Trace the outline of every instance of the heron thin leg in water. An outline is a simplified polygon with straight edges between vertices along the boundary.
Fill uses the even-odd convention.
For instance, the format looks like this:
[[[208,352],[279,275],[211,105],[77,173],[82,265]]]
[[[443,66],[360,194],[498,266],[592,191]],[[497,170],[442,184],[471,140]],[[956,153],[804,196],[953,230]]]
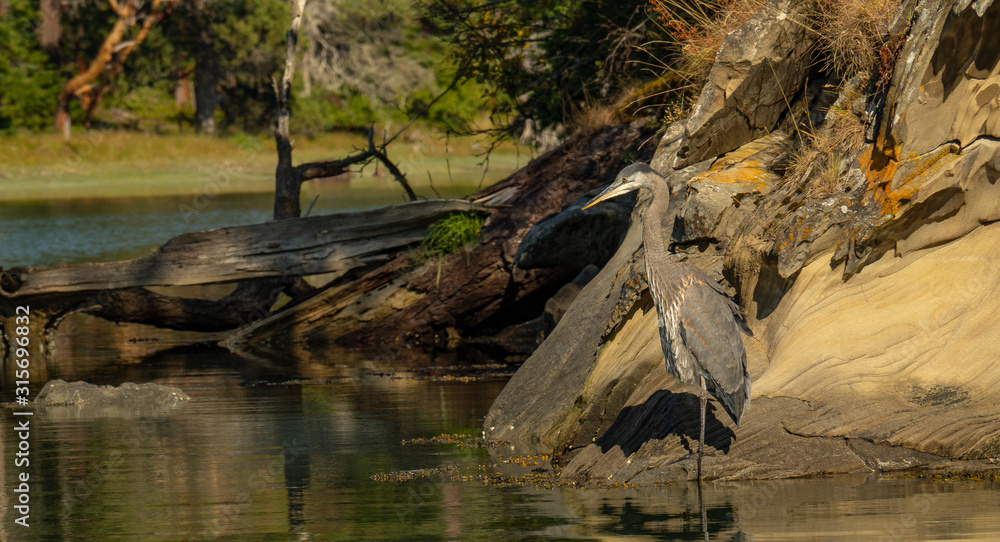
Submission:
[[[709,536],[707,514],[707,510],[704,504],[700,476],[697,482],[698,496],[698,500],[701,517],[701,523],[703,535],[705,542],[709,542]]]
[[[700,431],[697,464],[697,478],[700,482],[702,474],[702,459],[704,455],[705,430],[706,420],[707,391],[704,377],[702,375],[701,380],[701,389],[699,394],[700,404]]]

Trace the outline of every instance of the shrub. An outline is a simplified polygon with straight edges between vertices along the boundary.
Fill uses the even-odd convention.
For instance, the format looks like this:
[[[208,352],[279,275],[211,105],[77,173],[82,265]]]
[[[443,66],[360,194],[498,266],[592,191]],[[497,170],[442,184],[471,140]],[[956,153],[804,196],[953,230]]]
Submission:
[[[578,110],[613,102],[620,93],[648,75],[643,66],[649,62],[644,51],[633,46],[658,38],[656,29],[645,21],[643,10],[648,0],[566,2],[558,0],[541,0],[529,2],[506,0],[483,2],[476,0],[431,0],[427,5],[426,19],[451,47],[451,57],[462,76],[482,84],[493,122],[509,133],[539,132],[567,123]]]
[[[49,128],[54,120],[54,105],[62,84],[61,76],[46,54],[35,45],[35,22],[38,18],[37,3],[24,0],[15,0],[9,3],[7,13],[0,18],[0,133],[16,132],[23,129],[38,130]]]

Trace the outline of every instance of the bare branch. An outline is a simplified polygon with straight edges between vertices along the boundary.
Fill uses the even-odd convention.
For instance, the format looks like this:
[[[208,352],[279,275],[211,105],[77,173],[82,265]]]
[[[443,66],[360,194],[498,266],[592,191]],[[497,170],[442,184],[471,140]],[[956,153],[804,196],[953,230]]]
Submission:
[[[417,196],[409,185],[404,175],[399,169],[388,157],[385,151],[385,147],[392,139],[384,143],[381,147],[376,147],[373,140],[374,126],[369,128],[368,141],[369,147],[367,152],[372,154],[376,158],[384,164],[397,181],[404,189],[410,201],[416,201]]]
[[[376,156],[386,167],[404,189],[410,201],[416,201],[417,196],[409,185],[404,175],[392,161],[381,151],[377,151]]]
[[[304,181],[335,176],[348,172],[348,166],[358,163],[366,162],[376,155],[374,152],[366,150],[357,154],[348,156],[342,159],[301,164],[294,168],[297,175]]]

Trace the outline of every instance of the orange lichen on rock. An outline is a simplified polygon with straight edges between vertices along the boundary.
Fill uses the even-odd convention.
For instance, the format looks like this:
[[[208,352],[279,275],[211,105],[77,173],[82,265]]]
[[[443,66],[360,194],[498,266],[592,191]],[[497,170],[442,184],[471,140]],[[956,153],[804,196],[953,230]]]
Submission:
[[[881,208],[884,214],[894,214],[898,208],[898,198],[895,204],[890,204],[889,189],[899,164],[896,160],[890,158],[876,150],[875,146],[869,145],[860,152],[858,159],[862,171],[867,181],[868,191]]]
[[[716,183],[741,186],[745,192],[766,194],[778,176],[769,168],[780,155],[788,149],[790,141],[786,133],[776,132],[746,144],[726,154],[715,161],[706,172],[696,176],[689,181],[689,185],[694,185],[700,182],[710,181]]]
[[[900,161],[884,154],[874,146],[867,146],[857,157],[866,180],[869,192],[885,216],[895,216],[898,212],[901,203],[911,200],[920,187],[917,180],[933,178],[932,173],[951,162],[961,153],[956,144],[944,145],[932,152],[918,156],[911,155]],[[892,150],[897,157],[901,154],[898,147]]]
[[[715,171],[711,170],[692,179],[689,184],[693,184],[703,181],[710,181],[714,183],[731,184],[737,184],[745,187],[746,191],[761,193],[766,192],[772,183],[773,174],[760,159],[750,159],[735,166]]]

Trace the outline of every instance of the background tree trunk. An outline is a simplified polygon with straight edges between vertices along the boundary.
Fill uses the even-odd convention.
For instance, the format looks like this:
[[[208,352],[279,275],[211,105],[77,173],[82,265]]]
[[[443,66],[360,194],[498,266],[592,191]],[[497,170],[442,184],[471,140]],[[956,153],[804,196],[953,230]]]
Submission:
[[[149,5],[140,31],[131,42],[122,46],[126,36],[141,18],[139,13],[140,5],[137,0],[131,0],[120,2],[109,0],[111,6],[118,18],[94,58],[86,69],[69,80],[58,97],[55,119],[55,126],[68,140],[70,133],[69,105],[73,98],[81,98],[87,111],[88,122],[111,77],[118,73],[129,53],[143,41],[151,26],[161,19],[176,4],[176,0],[170,0],[165,8],[161,9],[161,0],[153,0]],[[53,33],[57,45],[58,41],[58,0],[43,0],[41,5],[43,10],[43,26],[47,17],[44,11],[48,3],[54,3],[56,22],[56,30],[41,31],[40,40]],[[101,83],[94,85],[101,78]]]
[[[40,5],[41,20],[38,29],[38,40],[39,46],[45,50],[52,58],[58,58],[60,53],[59,46],[61,35],[60,10],[60,0],[41,0]]]
[[[97,80],[103,72],[105,68],[112,60],[114,50],[122,41],[131,21],[134,25],[135,15],[134,3],[126,3],[120,8],[119,17],[102,44],[97,54],[86,70],[78,74],[69,80],[64,87],[58,99],[55,123],[56,129],[62,131],[65,137],[69,137],[69,105],[74,97],[84,97],[91,91],[93,82]]]
[[[291,0],[291,18],[290,29],[286,32],[287,47],[285,67],[281,81],[275,85],[275,89],[278,106],[275,135],[278,157],[276,173],[274,216],[275,220],[299,217],[301,212],[300,205],[300,193],[302,178],[292,164],[292,151],[289,126],[290,114],[288,101],[295,70],[297,40],[306,0]]]
[[[213,41],[209,28],[203,28],[199,33],[198,38],[199,46],[197,50],[195,61],[195,91],[196,127],[203,134],[214,134],[216,130],[214,118],[215,111],[221,101],[221,96],[218,90],[218,86],[220,78],[220,68],[216,52],[213,47]]]

